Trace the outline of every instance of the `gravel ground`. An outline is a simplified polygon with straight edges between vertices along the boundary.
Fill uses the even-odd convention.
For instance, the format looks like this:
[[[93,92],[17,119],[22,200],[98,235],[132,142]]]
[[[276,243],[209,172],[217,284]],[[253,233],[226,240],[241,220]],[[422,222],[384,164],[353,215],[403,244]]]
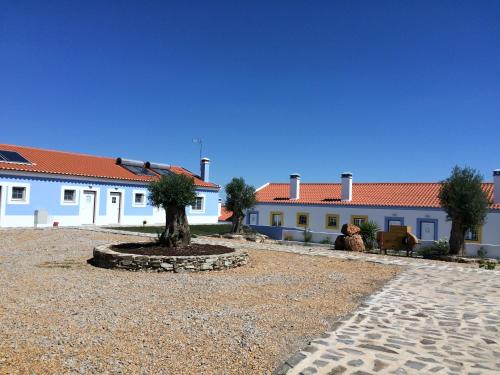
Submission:
[[[305,346],[309,341],[328,329],[337,318],[354,310],[363,298],[372,293],[400,271],[399,267],[249,249],[250,261],[247,266],[220,272],[207,272],[188,274],[150,273],[100,269],[87,264],[94,246],[110,242],[123,241],[137,242],[139,237],[65,229],[42,230],[0,230],[0,374],[86,373],[105,374],[269,374],[291,354]]]

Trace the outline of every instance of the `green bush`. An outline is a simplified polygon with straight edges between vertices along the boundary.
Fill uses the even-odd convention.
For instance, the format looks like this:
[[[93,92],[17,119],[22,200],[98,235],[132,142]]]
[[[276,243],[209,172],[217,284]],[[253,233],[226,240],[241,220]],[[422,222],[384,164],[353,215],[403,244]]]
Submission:
[[[479,264],[479,268],[483,268],[489,270],[494,270],[496,267],[496,262],[488,261],[481,261]]]
[[[450,251],[448,241],[443,239],[434,242],[433,244],[419,249],[417,253],[426,259],[430,259],[437,258],[448,255]]]
[[[363,239],[363,241],[367,249],[373,249],[378,246],[377,239],[377,232],[380,231],[380,228],[376,222],[372,221],[367,221],[362,223],[359,227],[360,229],[360,233]]]
[[[477,256],[482,259],[486,258],[487,252],[487,250],[482,246],[478,249],[477,254]]]
[[[323,244],[327,244],[328,245],[332,244],[332,242],[329,236],[327,236],[319,243]]]

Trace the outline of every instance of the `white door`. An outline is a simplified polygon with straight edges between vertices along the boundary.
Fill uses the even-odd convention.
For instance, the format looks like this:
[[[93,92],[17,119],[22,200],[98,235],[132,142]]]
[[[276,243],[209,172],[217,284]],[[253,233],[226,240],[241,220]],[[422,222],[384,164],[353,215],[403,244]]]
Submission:
[[[121,200],[121,193],[117,192],[111,192],[108,199],[108,215],[109,223],[112,224],[116,224],[120,223]]]
[[[435,240],[434,234],[435,232],[435,223],[433,222],[421,222],[421,240],[424,241],[431,241]]]
[[[249,216],[249,224],[252,225],[257,225],[257,214],[255,213],[250,213]]]
[[[96,191],[90,191],[84,190],[82,198],[80,204],[80,216],[83,224],[94,224],[95,220],[95,201]]]

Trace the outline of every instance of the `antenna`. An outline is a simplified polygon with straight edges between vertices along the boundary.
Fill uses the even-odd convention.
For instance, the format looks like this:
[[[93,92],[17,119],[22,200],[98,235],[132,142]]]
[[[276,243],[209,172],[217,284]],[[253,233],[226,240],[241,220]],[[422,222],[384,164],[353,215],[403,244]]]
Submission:
[[[199,152],[199,160],[201,160],[202,156],[202,152],[203,142],[201,138],[193,138],[192,141],[194,143],[198,143],[200,145]]]

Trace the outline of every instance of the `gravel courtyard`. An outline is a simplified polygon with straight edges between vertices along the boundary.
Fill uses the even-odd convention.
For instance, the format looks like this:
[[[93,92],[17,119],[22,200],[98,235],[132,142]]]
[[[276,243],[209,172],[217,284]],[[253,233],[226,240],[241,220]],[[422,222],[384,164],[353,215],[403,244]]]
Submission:
[[[337,318],[354,310],[365,297],[378,289],[400,271],[399,267],[338,259],[250,249],[250,262],[247,266],[220,272],[205,272],[192,274],[140,273],[95,268],[87,263],[94,246],[115,241],[137,241],[138,237],[67,229],[42,230],[0,230],[0,374],[84,373],[225,374],[268,374],[292,354],[329,328]]]

